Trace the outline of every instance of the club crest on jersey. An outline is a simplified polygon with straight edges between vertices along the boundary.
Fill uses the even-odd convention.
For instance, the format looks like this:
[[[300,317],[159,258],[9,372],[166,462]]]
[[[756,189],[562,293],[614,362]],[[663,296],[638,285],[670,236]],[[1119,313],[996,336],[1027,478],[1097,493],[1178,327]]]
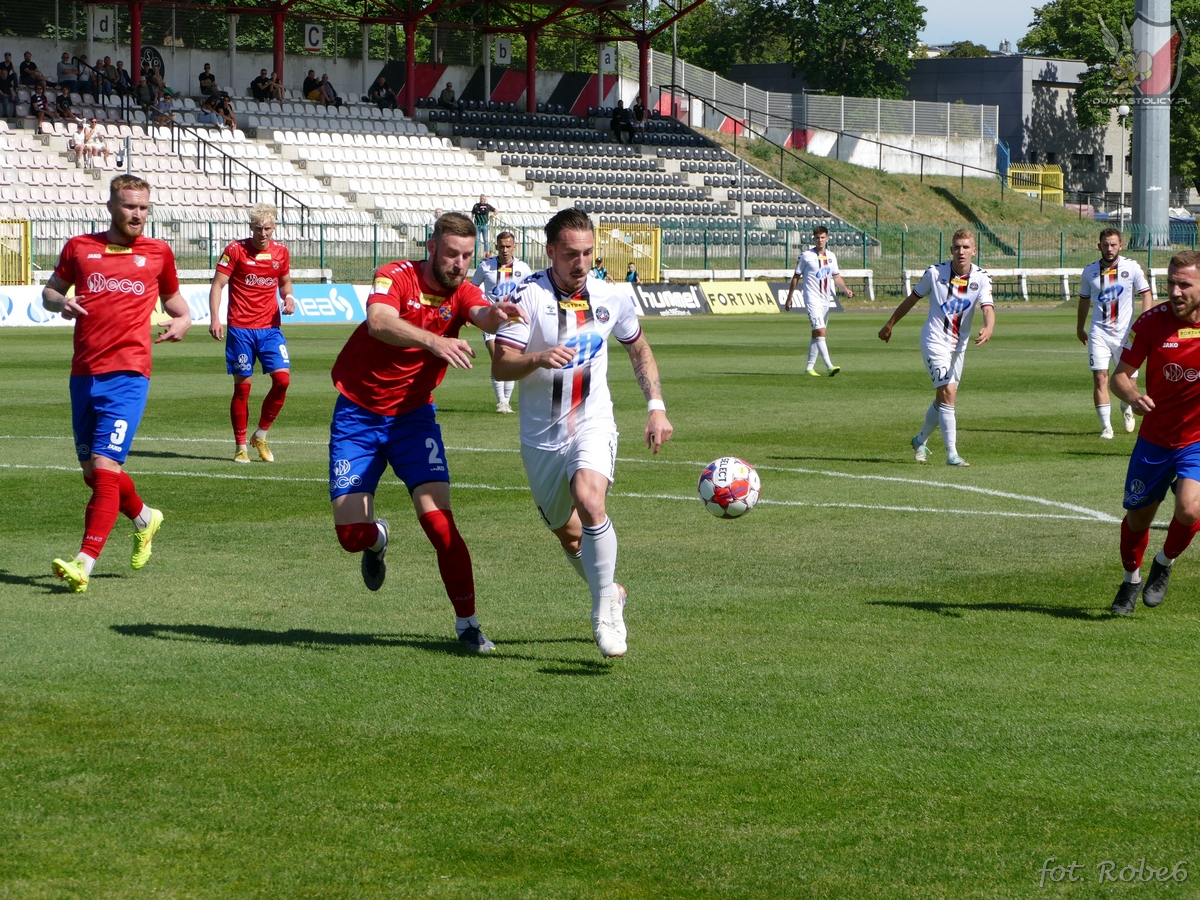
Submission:
[[[605,307],[601,306],[596,308],[595,313],[595,317],[599,322],[603,324],[608,322],[610,318],[610,311]]]
[[[1130,275],[1128,271],[1122,271],[1120,274],[1122,279],[1129,279]]]
[[[279,270],[280,266],[278,262],[273,260],[272,265],[275,270]]]
[[[140,267],[144,267],[146,264],[146,257],[138,255],[134,255],[134,260],[135,266]]]
[[[132,254],[132,248],[109,243],[106,246],[105,252],[108,254]]]
[[[969,284],[969,289],[972,291],[976,291],[979,287],[978,283],[973,282]]]
[[[449,303],[444,303],[438,307],[438,313],[439,319],[443,322],[449,322],[453,316],[453,309]]]

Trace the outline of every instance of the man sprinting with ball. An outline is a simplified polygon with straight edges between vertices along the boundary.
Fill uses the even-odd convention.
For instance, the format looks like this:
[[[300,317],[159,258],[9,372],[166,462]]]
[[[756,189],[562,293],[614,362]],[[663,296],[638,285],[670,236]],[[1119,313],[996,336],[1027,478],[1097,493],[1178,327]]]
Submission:
[[[1168,300],[1140,316],[1129,333],[1112,380],[1112,391],[1144,419],[1128,465],[1123,504],[1127,512],[1121,524],[1120,549],[1125,576],[1112,605],[1112,612],[1124,616],[1134,611],[1139,592],[1146,607],[1156,607],[1165,599],[1173,563],[1189,545],[1200,526],[1200,376],[1200,252],[1190,251],[1174,255],[1168,267]],[[1161,551],[1156,555],[1143,587],[1141,567],[1154,517],[1169,488],[1175,492],[1174,513]],[[1146,393],[1141,393],[1133,376],[1144,364]]]
[[[70,238],[42,294],[45,308],[75,322],[70,388],[74,437],[83,479],[93,493],[86,507],[83,542],[74,559],[53,559],[53,571],[73,592],[83,593],[120,512],[132,520],[135,526],[131,567],[142,569],[151,556],[153,539],[163,521],[163,513],[144,504],[123,466],[145,409],[151,369],[151,315],[159,299],[171,320],[153,343],[181,341],[192,323],[188,306],[179,289],[174,255],[167,243],[142,236],[149,213],[151,185],[139,178],[125,174],[112,180],[107,207],[112,217],[108,231]],[[75,296],[65,296],[74,285]]]
[[[966,467],[970,464],[957,452],[955,404],[958,386],[962,376],[964,356],[969,343],[971,324],[976,305],[983,309],[984,323],[975,342],[978,347],[991,338],[995,320],[990,276],[972,262],[976,251],[974,232],[963,227],[952,236],[951,260],[929,267],[911,293],[897,308],[879,332],[880,339],[888,343],[894,327],[922,298],[929,297],[929,314],[920,336],[921,352],[935,389],[935,400],[927,410],[922,430],[911,441],[916,462],[926,462],[929,451],[927,441],[935,429],[941,429],[949,466]]]
[[[296,309],[290,273],[290,254],[286,247],[273,240],[276,224],[276,208],[263,202],[250,209],[251,237],[233,242],[226,247],[218,263],[210,289],[210,334],[216,340],[226,339],[227,370],[234,380],[230,412],[235,441],[234,463],[250,463],[247,449],[248,405],[255,362],[259,362],[264,373],[270,376],[272,385],[263,401],[257,428],[249,440],[263,462],[275,462],[267,441],[268,431],[283,408],[290,381],[290,358],[281,327],[279,294],[284,315],[292,315]],[[228,284],[227,334],[218,317],[222,291]]]
[[[472,347],[457,335],[467,321],[492,334],[510,317],[522,314],[512,302],[488,303],[477,286],[466,283],[466,274],[475,246],[476,229],[468,217],[453,212],[440,217],[427,244],[428,258],[422,262],[398,261],[378,268],[367,303],[367,318],[350,337],[333,366],[332,379],[339,392],[333,416],[329,449],[330,494],[337,537],[345,551],[362,554],[361,571],[368,590],[379,591],[385,580],[389,530],[387,521],[375,517],[374,496],[379,481],[389,464],[408,489],[421,526],[436,551],[440,574],[456,614],[456,631],[460,644],[470,652],[491,652],[496,646],[481,631],[476,615],[472,560],[451,512],[448,464],[431,394],[450,367],[471,368]]]
[[[568,209],[556,214],[545,227],[550,268],[528,278],[513,296],[524,316],[510,319],[497,334],[491,372],[497,380],[520,380],[520,425],[521,453],[535,503],[547,527],[557,536],[572,567],[587,583],[591,593],[593,635],[603,657],[622,657],[628,648],[623,612],[625,593],[615,579],[618,540],[604,504],[614,476],[618,437],[607,380],[607,339],[611,333],[626,347],[649,409],[644,441],[655,454],[674,432],[666,416],[657,363],[639,324],[632,298],[593,276],[594,232],[590,218],[580,210]]]
[[[1133,319],[1133,300],[1135,293],[1141,300],[1141,313],[1147,312],[1153,301],[1149,285],[1139,264],[1119,255],[1123,247],[1120,230],[1110,227],[1100,231],[1098,248],[1102,256],[1082,271],[1077,323],[1077,336],[1088,348],[1089,367],[1093,376],[1093,398],[1101,429],[1100,438],[1106,440],[1113,439],[1109,390],[1109,367],[1112,360],[1119,360],[1121,348]],[[1134,413],[1127,403],[1121,402],[1125,432],[1132,432],[1135,427]],[[1090,331],[1085,325],[1089,308],[1093,311]]]

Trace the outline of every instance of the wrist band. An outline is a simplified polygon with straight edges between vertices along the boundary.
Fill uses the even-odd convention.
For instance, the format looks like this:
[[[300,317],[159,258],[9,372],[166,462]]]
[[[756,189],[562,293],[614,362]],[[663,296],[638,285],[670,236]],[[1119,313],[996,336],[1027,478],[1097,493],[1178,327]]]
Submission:
[[[652,399],[648,401],[648,405],[647,407],[649,413],[657,410],[665,412],[666,408],[664,401],[660,399]]]
[[[294,294],[290,293],[285,295],[284,295],[283,299],[287,299],[290,298],[294,300],[296,299]]]

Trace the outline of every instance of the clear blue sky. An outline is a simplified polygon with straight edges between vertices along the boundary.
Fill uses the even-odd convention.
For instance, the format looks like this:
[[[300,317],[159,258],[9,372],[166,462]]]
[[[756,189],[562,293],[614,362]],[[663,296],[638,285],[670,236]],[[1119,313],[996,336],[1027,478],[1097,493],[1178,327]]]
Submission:
[[[1015,52],[1017,41],[1024,36],[1032,19],[1035,5],[1017,0],[923,0],[919,0],[925,8],[926,29],[919,37],[928,44],[942,44],[962,40],[969,40],[986,46],[991,50],[998,49],[1000,41],[1006,38],[1011,41]],[[1035,6],[1044,5],[1044,1]]]

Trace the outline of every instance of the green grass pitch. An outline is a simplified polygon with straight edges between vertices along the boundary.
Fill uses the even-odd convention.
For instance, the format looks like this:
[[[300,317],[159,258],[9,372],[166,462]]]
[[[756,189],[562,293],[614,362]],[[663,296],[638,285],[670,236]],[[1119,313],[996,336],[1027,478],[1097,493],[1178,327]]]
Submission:
[[[500,650],[488,659],[460,654],[434,559],[401,486],[388,474],[377,503],[394,528],[386,586],[372,595],[333,534],[326,484],[331,365],[349,330],[333,326],[287,327],[294,380],[272,440],[278,463],[233,466],[223,349],[197,326],[182,345],[158,347],[148,410],[127,465],[144,497],[167,515],[148,567],[129,570],[130,522],[121,518],[85,596],[66,594],[50,574],[50,559],[77,551],[87,493],[73,459],[67,386],[71,339],[65,330],[0,331],[0,897],[883,898],[1193,896],[1200,873],[1179,882],[1200,844],[1197,701],[1200,696],[1200,570],[1194,549],[1179,563],[1166,604],[1117,620],[1106,613],[1120,577],[1117,519],[1131,434],[1101,443],[1073,311],[1000,309],[994,341],[969,351],[959,399],[959,446],[971,469],[947,469],[938,436],[928,466],[914,464],[908,444],[933,396],[916,347],[922,314],[913,312],[885,347],[874,336],[888,313],[835,315],[828,334],[838,378],[803,377],[809,327],[803,316],[646,321],[677,435],[656,460],[640,445],[645,406],[619,345],[611,353],[611,382],[623,439],[610,508],[620,539],[618,579],[629,588],[629,656],[602,662],[590,636],[590,600],[532,507],[517,453],[517,420],[496,415],[484,361],[470,372],[451,371],[436,397],[453,476],[456,518],[473,555],[481,622]],[[731,453],[760,467],[765,501],[740,521],[714,520],[693,496],[701,464]],[[1100,865],[1139,866],[1185,865],[1169,882],[1099,883]],[[252,425],[268,381],[259,375],[251,402]],[[1054,866],[1074,863],[1076,880],[1054,881]]]

